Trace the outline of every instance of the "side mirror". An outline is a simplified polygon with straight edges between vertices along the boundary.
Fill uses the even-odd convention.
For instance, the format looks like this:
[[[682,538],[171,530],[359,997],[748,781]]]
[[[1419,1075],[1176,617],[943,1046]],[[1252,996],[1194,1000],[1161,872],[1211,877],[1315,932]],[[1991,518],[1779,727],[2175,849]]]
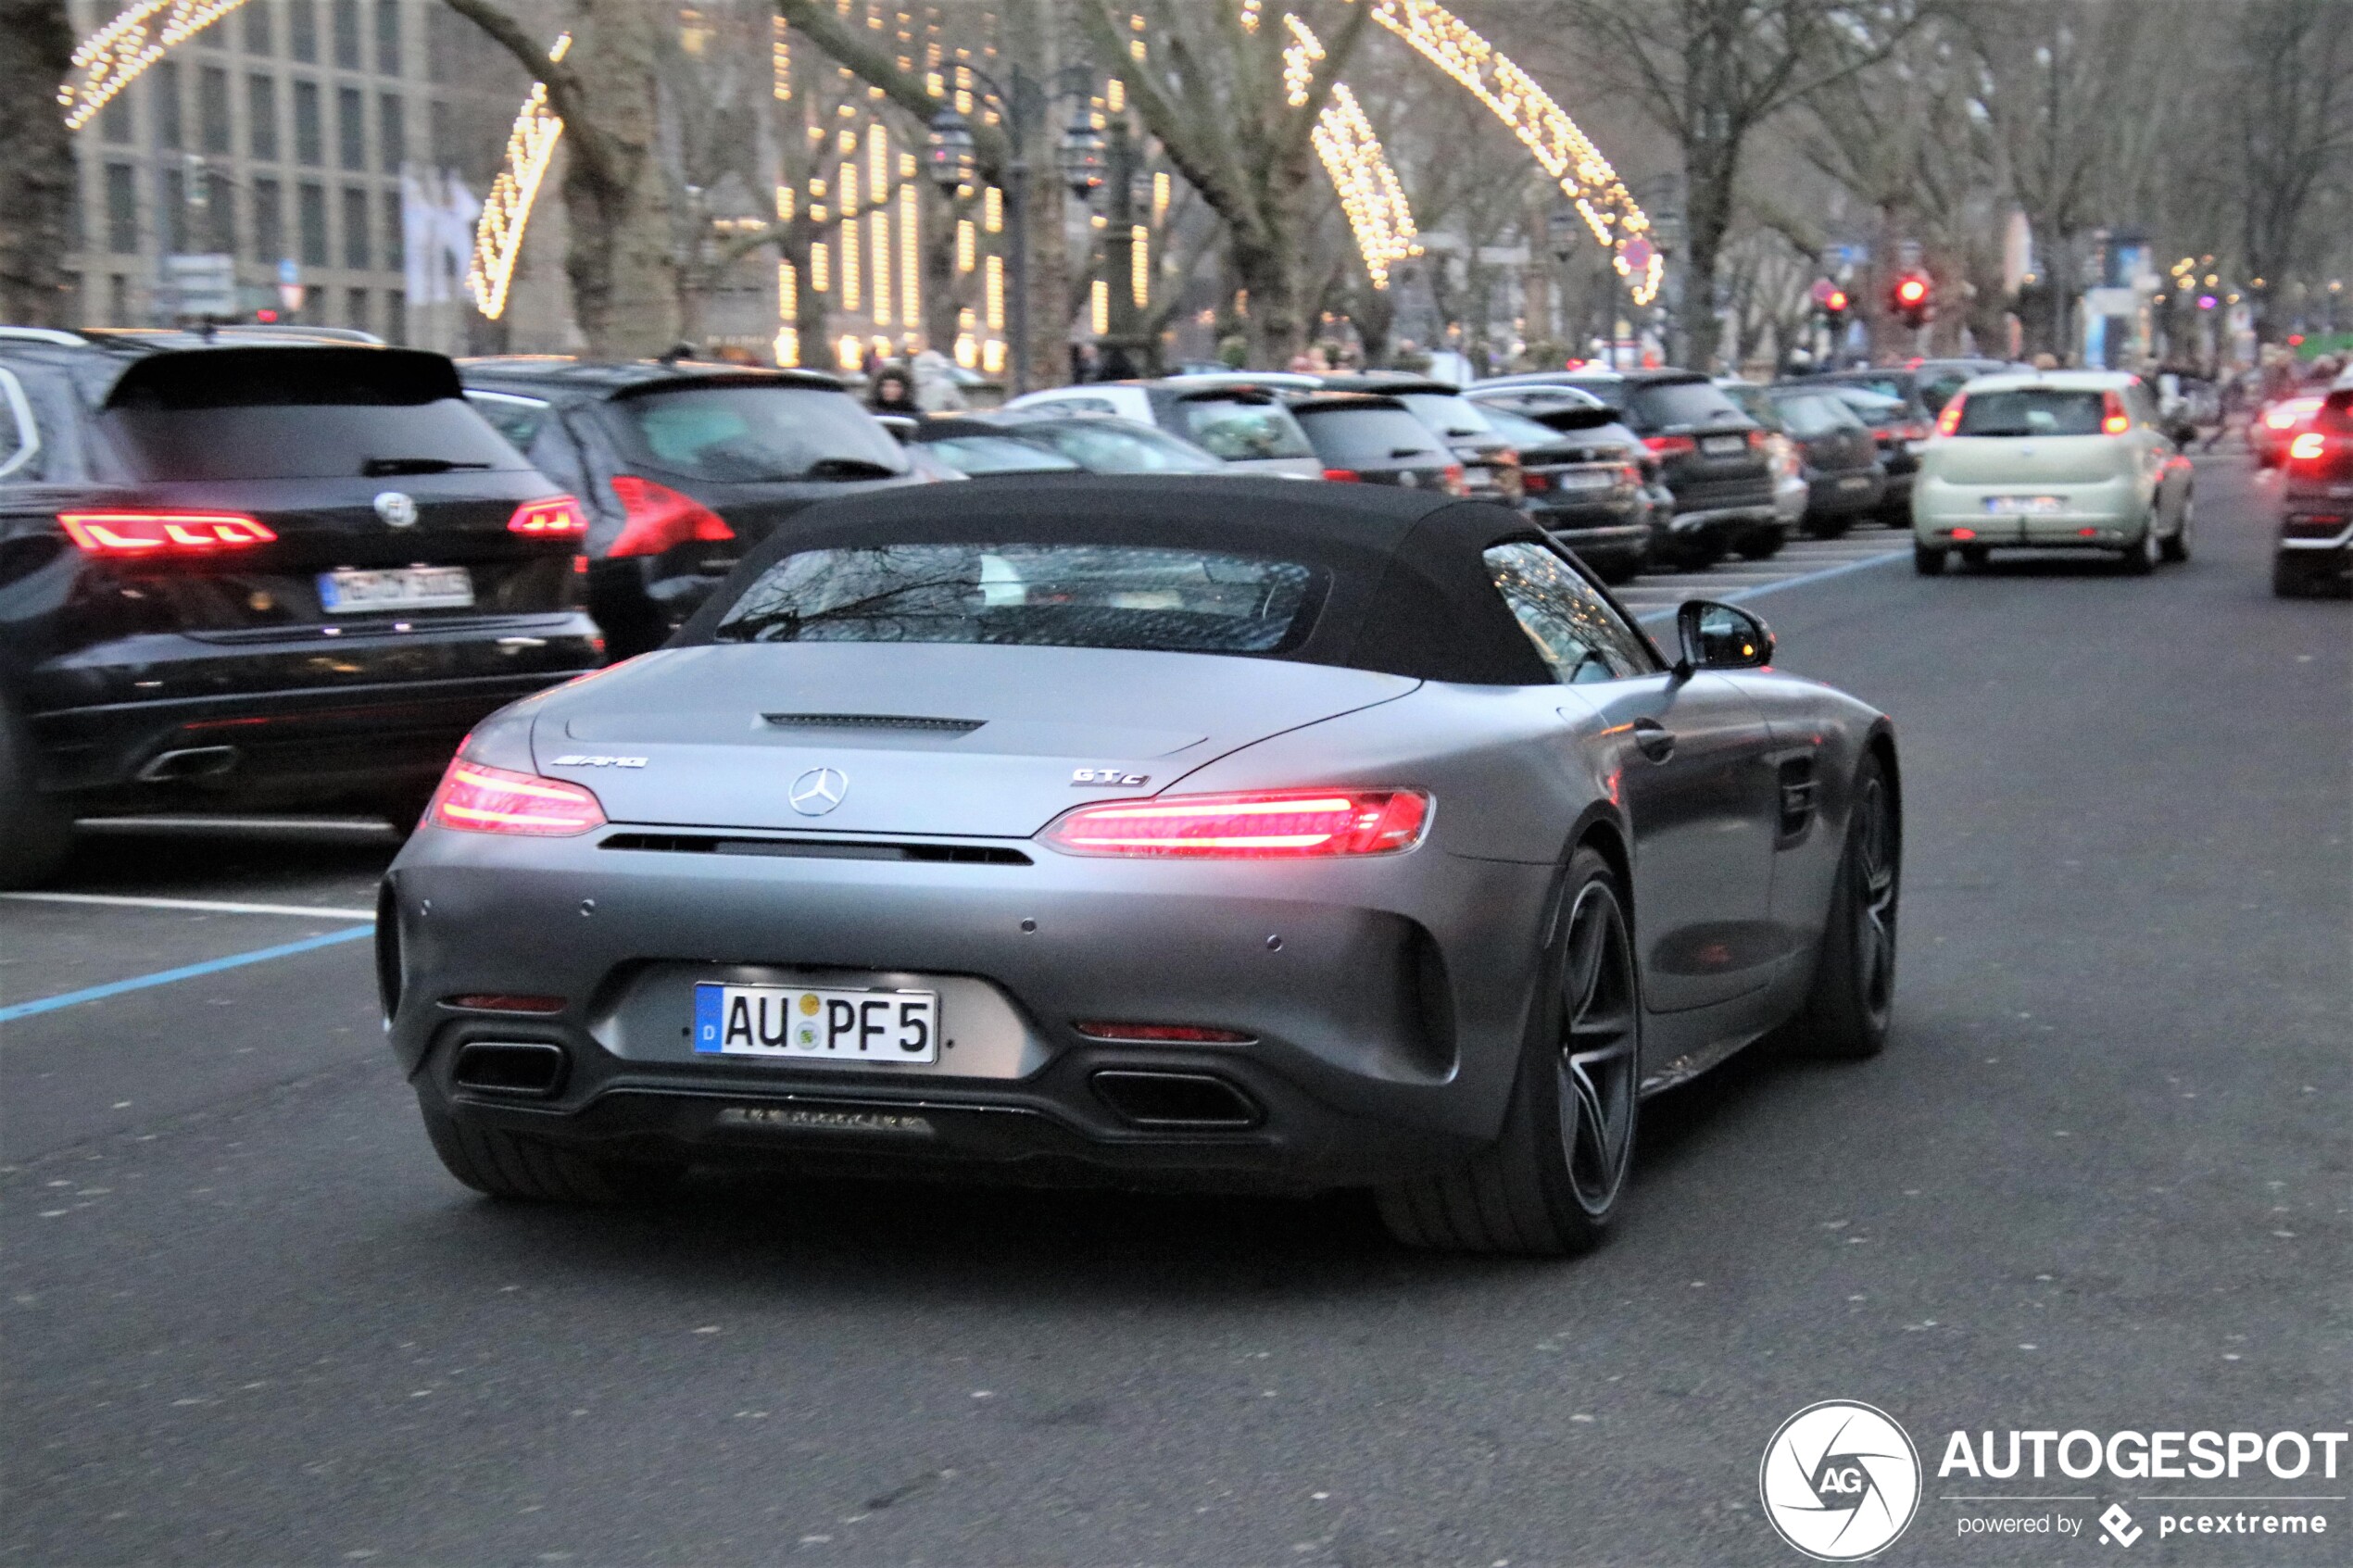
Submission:
[[[1687,678],[1697,671],[1760,668],[1770,662],[1776,643],[1766,622],[1749,612],[1729,605],[1705,600],[1685,601],[1678,610],[1679,659],[1674,671],[1678,678]]]
[[[909,445],[918,427],[918,421],[912,417],[901,414],[877,414],[875,419],[902,445]]]

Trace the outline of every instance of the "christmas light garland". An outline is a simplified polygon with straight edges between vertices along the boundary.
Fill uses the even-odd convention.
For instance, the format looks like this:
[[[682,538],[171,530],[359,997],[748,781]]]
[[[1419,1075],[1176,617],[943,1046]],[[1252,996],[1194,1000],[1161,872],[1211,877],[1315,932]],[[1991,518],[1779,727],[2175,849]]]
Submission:
[[[167,52],[241,6],[245,0],[139,0],[76,46],[71,57],[74,75],[59,86],[57,95],[69,131],[78,131]]]
[[[563,120],[548,107],[545,82],[535,82],[511,125],[503,166],[492,185],[478,220],[467,285],[482,315],[493,320],[502,316],[534,203],[563,131]],[[549,50],[550,62],[560,61],[570,47],[571,35],[565,32]]]

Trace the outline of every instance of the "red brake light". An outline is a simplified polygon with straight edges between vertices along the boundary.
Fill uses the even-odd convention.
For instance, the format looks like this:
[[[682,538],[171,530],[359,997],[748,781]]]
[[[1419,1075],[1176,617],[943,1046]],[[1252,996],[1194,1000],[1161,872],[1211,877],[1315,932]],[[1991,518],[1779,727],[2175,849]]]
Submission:
[[[535,537],[580,537],[587,533],[587,521],[573,496],[560,495],[522,503],[510,516],[508,526],[510,532]]]
[[[2327,437],[2318,431],[2303,432],[2293,438],[2288,449],[2288,455],[2291,459],[2305,460],[2318,460],[2326,454]]]
[[[1766,448],[1768,444],[1768,433],[1760,427],[1751,429],[1748,433],[1748,445],[1754,450]]]
[[[2111,390],[2104,393],[2102,430],[2106,433],[2113,435],[2125,433],[2131,427],[2131,419],[2125,408],[2120,394]]]
[[[690,497],[654,482],[625,474],[612,480],[612,489],[624,508],[625,525],[608,554],[613,558],[659,555],[686,543],[727,541],[736,537],[724,520]]]
[[[1465,467],[1458,463],[1447,465],[1441,475],[1441,486],[1447,494],[1459,497],[1468,495]]]
[[[1082,856],[1252,859],[1294,859],[1380,854],[1408,849],[1418,842],[1428,820],[1429,797],[1416,791],[1323,790],[1168,797],[1080,807],[1057,820],[1039,835],[1044,843],[1064,853]]]
[[[1350,483],[1362,483],[1362,475],[1357,470],[1342,468],[1327,468],[1323,469],[1321,477],[1325,482]]]
[[[1946,402],[1937,417],[1935,428],[1938,434],[1947,436],[1955,434],[1961,420],[1963,408],[1966,400],[1962,395],[1956,394]]]
[[[1950,532],[1951,537],[1957,541],[1969,541],[1977,538],[1977,533],[1973,528],[1963,526],[1956,526]]]
[[[1552,486],[1551,476],[1540,471],[1523,470],[1522,482],[1524,494],[1541,494],[1549,491]]]
[[[2298,397],[2284,401],[2276,405],[2264,415],[2264,422],[2270,429],[2283,431],[2290,429],[2318,411],[2321,400],[2317,398]]]
[[[485,766],[460,757],[451,762],[424,816],[430,825],[455,830],[535,836],[572,836],[603,826],[607,820],[595,795],[578,784]]]
[[[1643,438],[1643,445],[1651,452],[1661,457],[1667,457],[1692,452],[1698,448],[1694,438],[1683,435],[1659,435]]]
[[[1255,1036],[1235,1031],[1203,1026],[1089,1021],[1075,1021],[1073,1026],[1076,1032],[1091,1039],[1128,1043],[1200,1043],[1241,1044],[1254,1043]]]
[[[1931,427],[1926,424],[1913,424],[1904,428],[1902,434],[1908,441],[1927,440],[1931,433]]]
[[[79,549],[87,555],[112,557],[206,555],[251,547],[275,541],[277,535],[269,526],[247,515],[232,513],[145,511],[59,513],[58,521]]]

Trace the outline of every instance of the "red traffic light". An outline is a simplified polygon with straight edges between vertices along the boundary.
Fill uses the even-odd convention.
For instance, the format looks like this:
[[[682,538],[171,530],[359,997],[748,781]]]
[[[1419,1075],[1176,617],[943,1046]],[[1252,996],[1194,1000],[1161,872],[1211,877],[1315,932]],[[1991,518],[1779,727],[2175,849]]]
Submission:
[[[1825,309],[1833,314],[1843,313],[1848,308],[1849,301],[1847,295],[1842,290],[1832,289],[1824,298],[1823,303]]]
[[[1916,276],[1903,278],[1896,286],[1896,297],[1899,304],[1907,307],[1919,306],[1925,301],[1930,291],[1927,281]]]

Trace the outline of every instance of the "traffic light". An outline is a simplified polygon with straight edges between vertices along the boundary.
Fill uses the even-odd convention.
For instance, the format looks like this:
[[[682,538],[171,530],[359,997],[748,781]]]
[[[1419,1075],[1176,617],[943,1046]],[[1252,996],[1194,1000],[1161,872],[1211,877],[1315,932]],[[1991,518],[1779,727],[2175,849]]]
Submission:
[[[1832,288],[1821,298],[1822,308],[1830,325],[1834,329],[1843,326],[1850,306],[1850,299],[1843,290]]]
[[[1893,314],[1915,331],[1924,325],[1930,314],[1932,293],[1931,282],[1924,273],[1907,272],[1896,280],[1891,291],[1890,307]]]

